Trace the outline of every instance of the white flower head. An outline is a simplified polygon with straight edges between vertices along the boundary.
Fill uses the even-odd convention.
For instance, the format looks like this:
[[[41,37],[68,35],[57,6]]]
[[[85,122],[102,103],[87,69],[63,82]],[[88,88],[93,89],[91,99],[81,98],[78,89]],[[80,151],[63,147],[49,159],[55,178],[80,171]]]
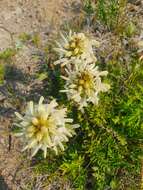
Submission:
[[[94,65],[96,64],[89,64],[84,60],[85,61],[80,60],[76,60],[76,63],[74,68],[73,68],[70,63],[67,68],[65,70],[67,74],[67,77],[63,76],[61,77],[66,80],[65,89],[60,91],[62,92],[66,92],[68,99],[73,101],[78,104],[79,108],[81,110],[88,105],[88,102],[92,102],[94,104],[98,104],[98,94],[101,92],[105,92],[109,90],[110,86],[111,85],[102,82],[101,79],[102,76],[105,76],[109,73],[106,71],[99,71],[97,66]]]
[[[57,64],[62,63],[62,65],[64,65],[68,64],[69,60],[69,59],[73,59],[80,58],[85,59],[96,62],[97,60],[95,56],[94,57],[93,46],[99,47],[99,42],[95,40],[90,39],[83,33],[73,33],[73,35],[71,31],[70,31],[68,36],[67,37],[62,34],[61,33],[62,40],[59,44],[59,42],[57,42],[58,48],[55,48],[55,52],[56,51],[59,53],[60,57],[60,59],[54,63]]]
[[[69,118],[68,119],[66,114],[67,110],[66,108],[59,109],[57,108],[58,104],[55,100],[53,100],[48,104],[43,104],[44,97],[41,97],[38,105],[33,105],[35,104],[31,101],[28,105],[24,116],[16,112],[16,115],[20,121],[16,125],[20,127],[21,131],[15,135],[20,136],[21,136],[25,145],[26,145],[23,150],[30,149],[32,150],[32,156],[34,156],[38,151],[40,149],[44,151],[44,157],[46,157],[47,151],[48,148],[54,150],[58,155],[58,148],[59,148],[64,151],[64,143],[68,141],[70,136],[71,138],[75,133],[74,131],[77,126],[78,125],[72,125],[73,120]]]

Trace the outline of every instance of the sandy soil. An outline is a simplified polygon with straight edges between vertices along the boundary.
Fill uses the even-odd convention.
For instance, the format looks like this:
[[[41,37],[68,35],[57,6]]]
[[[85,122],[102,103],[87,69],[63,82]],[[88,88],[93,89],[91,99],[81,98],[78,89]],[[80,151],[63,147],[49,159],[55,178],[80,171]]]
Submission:
[[[62,0],[31,0],[1,0],[0,3],[0,28],[1,26],[5,28],[9,31],[15,36],[17,36],[21,33],[24,32],[28,33],[33,32],[43,32],[48,33],[58,28],[58,27],[63,21],[63,19],[67,18],[68,12],[70,12],[69,9],[69,4],[67,0],[66,1]],[[9,32],[4,31],[3,28],[0,31],[0,44],[1,48],[3,48],[7,46],[10,42],[8,34],[7,33]]]

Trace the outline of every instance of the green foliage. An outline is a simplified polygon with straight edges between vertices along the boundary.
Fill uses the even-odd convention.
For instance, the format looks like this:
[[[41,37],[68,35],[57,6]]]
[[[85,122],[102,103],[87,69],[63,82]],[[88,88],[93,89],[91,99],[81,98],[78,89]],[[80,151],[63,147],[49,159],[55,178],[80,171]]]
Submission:
[[[47,79],[47,73],[43,73],[45,72],[41,73],[38,73],[36,76],[36,77],[39,81],[43,81],[43,80]]]
[[[99,0],[98,2],[97,9],[98,13],[97,13],[100,20],[107,25],[107,26],[112,28],[116,23],[117,22],[118,10],[118,1],[116,0],[109,0],[108,2],[105,0]]]
[[[122,73],[116,74],[116,79],[111,76],[112,80],[112,91],[109,96],[105,96],[101,97],[102,100],[98,107],[89,106],[84,115],[84,121],[82,116],[80,116],[82,121],[82,127],[84,130],[84,125],[86,131],[84,135],[88,137],[84,139],[85,150],[90,158],[93,171],[93,175],[95,179],[95,184],[92,186],[97,188],[94,189],[101,189],[112,188],[118,184],[118,189],[120,189],[120,178],[122,178],[122,171],[124,171],[129,179],[131,174],[135,175],[135,176],[140,174],[140,156],[142,152],[141,146],[143,137],[141,128],[143,121],[142,117],[143,111],[143,90],[141,78],[143,78],[142,67],[141,63],[138,62],[134,63],[134,59],[131,67],[128,76],[129,78],[122,85],[122,89],[117,90],[116,84],[118,84],[119,82],[118,89],[125,75],[123,74],[127,71],[123,69]],[[113,64],[112,68],[112,72],[114,68],[118,66],[114,65]],[[134,82],[131,83],[132,79]],[[87,123],[85,124],[85,119]]]
[[[125,10],[124,9],[126,5],[126,0],[108,0],[110,1],[104,0],[100,0],[98,1],[97,2],[97,15],[100,21],[104,23],[107,27],[111,29],[114,29],[119,26],[118,25],[120,21],[120,18],[121,20],[124,13]],[[123,24],[123,19],[122,22]]]
[[[23,43],[29,41],[31,39],[31,35],[26,33],[23,33],[19,35],[19,38]]]
[[[65,101],[65,97],[62,98],[59,94],[56,94],[51,91],[52,95],[57,98],[60,102],[64,102],[68,108],[70,116],[74,118],[75,122],[80,124],[82,126],[77,131],[77,136],[71,139],[65,152],[58,156],[53,162],[53,157],[49,154],[47,161],[40,163],[35,166],[38,171],[48,172],[53,179],[56,176],[61,176],[63,179],[71,181],[71,188],[79,190],[84,190],[88,189],[97,190],[114,189],[118,190],[127,189],[139,189],[139,184],[136,180],[140,174],[141,167],[142,143],[143,135],[142,131],[143,121],[143,78],[143,63],[138,61],[134,57],[128,66],[127,68],[122,62],[116,64],[108,63],[104,66],[109,72],[109,78],[111,85],[111,91],[107,94],[101,94],[100,98],[100,102],[98,106],[89,105],[86,109],[84,113],[79,112],[71,103]],[[52,85],[56,84],[58,89],[62,88],[62,80],[59,78],[61,70],[57,69],[51,70],[49,74],[53,77],[55,81],[52,81]]]
[[[41,41],[40,37],[38,33],[35,33],[33,36],[32,34],[31,41],[36,47],[40,47]]]
[[[4,79],[7,71],[7,65],[12,63],[12,58],[16,55],[16,51],[15,48],[9,48],[5,49],[6,50],[0,52],[0,84],[3,84],[4,83]]]
[[[60,167],[61,172],[62,170],[63,175],[67,176],[68,178],[69,179],[73,181],[72,186],[73,186],[78,190],[84,189],[85,184],[86,172],[86,171],[83,166],[84,162],[84,157],[83,159],[80,155],[79,156],[77,152],[76,152],[69,154],[69,157],[65,158],[63,163]]]
[[[0,53],[0,60],[8,61],[11,60],[11,59],[16,53],[15,49],[11,48],[7,48],[7,49]]]
[[[23,33],[19,35],[19,38],[22,43],[30,42],[37,47],[39,47],[41,43],[41,41],[40,37],[38,33],[31,34],[25,33]]]
[[[85,14],[90,15],[94,13],[95,11],[94,2],[93,4],[92,0],[83,0],[83,10],[87,13]]]
[[[4,81],[5,69],[3,64],[0,64],[0,85],[3,84]]]
[[[133,22],[129,22],[126,27],[124,32],[125,36],[130,37],[135,34],[136,30],[136,27],[134,23]]]

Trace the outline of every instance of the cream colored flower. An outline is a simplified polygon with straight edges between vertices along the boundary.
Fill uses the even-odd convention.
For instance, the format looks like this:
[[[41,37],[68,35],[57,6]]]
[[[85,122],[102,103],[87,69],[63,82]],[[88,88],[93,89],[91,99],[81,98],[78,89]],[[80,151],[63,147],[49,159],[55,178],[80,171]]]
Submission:
[[[24,116],[16,112],[16,116],[18,117],[20,121],[16,125],[20,127],[21,131],[21,132],[17,133],[17,136],[21,136],[21,137],[26,145],[23,150],[30,149],[32,150],[32,156],[33,156],[37,153],[40,148],[44,151],[44,157],[46,157],[47,151],[48,148],[54,150],[58,155],[58,148],[59,148],[64,151],[64,143],[68,141],[69,137],[72,137],[75,133],[74,131],[77,126],[78,125],[72,125],[73,120],[69,118],[68,119],[66,115],[67,109],[65,108],[59,109],[57,108],[58,104],[55,100],[52,101],[48,104],[43,104],[44,97],[41,97],[38,105],[33,105],[35,104],[31,101],[27,107],[26,111]]]
[[[99,42],[95,41],[97,40],[92,40],[87,37],[84,33],[73,33],[73,35],[71,31],[70,31],[68,36],[66,37],[61,34],[62,38],[61,44],[57,42],[58,48],[55,48],[55,51],[59,52],[60,58],[59,60],[55,62],[55,64],[59,64],[62,63],[62,65],[66,65],[68,63],[69,59],[78,58],[86,59],[90,61],[89,62],[93,61],[95,62],[97,60],[95,56],[94,57],[93,46],[99,47]]]
[[[102,76],[105,76],[109,73],[106,71],[99,71],[97,65],[95,68],[95,64],[89,64],[85,61],[80,60],[76,60],[76,63],[74,69],[71,65],[73,64],[69,64],[67,68],[65,70],[67,74],[67,77],[63,76],[61,77],[66,80],[65,89],[60,91],[62,92],[66,92],[67,96],[69,100],[73,100],[74,102],[78,103],[79,107],[81,110],[88,105],[88,102],[92,102],[94,104],[98,104],[98,99],[99,101],[98,94],[101,92],[106,92],[110,87],[109,85],[102,82],[101,79]]]

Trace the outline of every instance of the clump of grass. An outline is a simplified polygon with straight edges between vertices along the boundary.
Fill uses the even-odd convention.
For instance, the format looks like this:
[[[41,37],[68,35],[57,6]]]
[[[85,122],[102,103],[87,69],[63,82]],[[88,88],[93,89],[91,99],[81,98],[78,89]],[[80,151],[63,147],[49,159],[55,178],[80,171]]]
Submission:
[[[6,65],[12,63],[12,59],[15,55],[16,54],[16,50],[13,48],[7,48],[7,49],[1,52],[0,53],[0,84],[3,84],[4,83],[4,79],[6,72]]]
[[[35,33],[33,36],[32,34],[31,41],[36,47],[40,47],[41,43],[41,41],[40,37],[38,33]]]
[[[5,69],[4,65],[0,63],[0,85],[4,83]]]
[[[95,13],[95,7],[93,2],[91,1],[93,0],[83,0],[83,9],[86,13],[87,15],[91,15]]]
[[[14,48],[8,48],[2,52],[0,52],[0,60],[2,60],[6,62],[6,61],[10,61],[11,60],[14,55],[15,57],[16,51]]]
[[[101,24],[105,26],[108,30],[112,31],[116,34],[121,37],[132,37],[136,32],[137,31],[136,26],[137,25],[134,18],[130,19],[128,14],[127,5],[127,0],[108,0],[110,1],[102,0],[97,1],[89,0],[83,0],[82,3],[83,7],[82,7],[86,21],[86,24],[91,27],[100,21]]]
[[[31,39],[31,35],[26,33],[23,33],[19,35],[19,39],[24,43],[30,40]]]
[[[124,36],[128,37],[132,37],[136,32],[137,30],[135,24],[131,21],[127,24],[126,25],[125,29],[123,33],[124,33]]]
[[[19,38],[22,43],[25,43],[30,42],[35,46],[38,48],[39,46],[40,48],[41,41],[40,37],[38,33],[31,34],[25,33],[23,33],[19,35]]]
[[[120,21],[120,20],[123,16],[125,14],[126,0],[119,0],[121,1],[115,0],[108,0],[110,1],[103,0],[99,0],[97,3],[97,16],[101,22],[102,22],[110,29],[114,29],[119,26],[118,25]],[[123,25],[123,21],[122,19],[122,23]]]

